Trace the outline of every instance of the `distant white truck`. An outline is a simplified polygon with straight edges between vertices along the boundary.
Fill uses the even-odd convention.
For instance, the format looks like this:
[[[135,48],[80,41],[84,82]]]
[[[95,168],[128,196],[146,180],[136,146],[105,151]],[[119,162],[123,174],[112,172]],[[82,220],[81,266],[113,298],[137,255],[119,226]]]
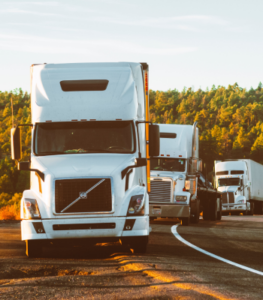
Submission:
[[[241,213],[253,215],[254,213],[259,214],[263,214],[263,165],[249,159],[240,159],[236,160],[215,161],[215,177],[217,190],[222,192],[222,210],[223,214],[231,212],[231,214]]]
[[[12,159],[18,160],[18,169],[31,171],[30,189],[23,192],[21,203],[21,237],[26,243],[26,252],[28,256],[40,256],[43,246],[53,245],[68,246],[120,240],[125,244],[129,244],[136,252],[145,252],[147,247],[149,230],[150,155],[159,155],[159,126],[149,124],[148,85],[148,65],[144,63],[77,63],[73,64],[49,64],[31,65],[31,100],[32,124],[20,124],[11,130]],[[21,126],[32,126],[31,160],[26,162],[20,161],[21,153],[20,130]]]
[[[199,136],[197,122],[193,125],[159,124],[160,132],[160,157],[151,157],[151,182],[150,205],[150,219],[161,217],[176,218],[182,219],[182,225],[187,225],[191,222],[198,223],[200,212],[203,212],[203,218],[206,220],[216,220],[221,218],[221,195],[204,178],[200,172],[202,164],[199,158]]]

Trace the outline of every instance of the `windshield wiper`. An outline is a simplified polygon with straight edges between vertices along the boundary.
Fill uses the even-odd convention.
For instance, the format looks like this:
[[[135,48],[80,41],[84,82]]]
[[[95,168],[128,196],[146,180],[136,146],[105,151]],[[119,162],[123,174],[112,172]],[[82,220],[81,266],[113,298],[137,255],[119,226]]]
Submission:
[[[61,154],[65,154],[65,152],[57,151],[54,151],[50,152],[41,152],[36,155],[50,155]]]

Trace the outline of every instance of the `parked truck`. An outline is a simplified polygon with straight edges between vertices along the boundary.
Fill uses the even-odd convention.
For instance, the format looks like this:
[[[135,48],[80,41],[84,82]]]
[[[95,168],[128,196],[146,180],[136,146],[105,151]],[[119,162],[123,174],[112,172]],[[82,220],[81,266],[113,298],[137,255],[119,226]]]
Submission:
[[[149,123],[148,84],[148,65],[144,63],[78,63],[73,64],[51,64],[31,65],[31,96],[32,124],[20,124],[11,130],[11,146],[12,158],[18,161],[18,169],[31,171],[30,189],[24,191],[21,203],[21,235],[26,244],[26,252],[28,256],[40,256],[43,246],[50,245],[68,246],[120,240],[124,244],[129,244],[136,252],[144,252],[148,242],[149,226],[150,156],[159,155],[159,127]],[[32,126],[31,156],[30,161],[21,161],[21,126]]]
[[[263,186],[262,182],[263,174],[263,165],[249,159],[240,159],[236,160],[215,161],[215,177],[217,190],[222,192],[222,199],[223,205],[222,210],[223,214],[228,214],[230,211],[232,215],[241,213],[246,214],[253,215],[254,213],[259,214],[263,214]]]
[[[151,182],[150,205],[150,218],[154,219],[159,217],[178,218],[182,220],[182,225],[187,225],[191,222],[198,223],[201,211],[205,220],[215,220],[221,218],[221,193],[216,191],[201,174],[201,167],[202,163],[199,157],[199,132],[196,122],[192,125],[180,125],[160,124],[160,157],[151,157]]]

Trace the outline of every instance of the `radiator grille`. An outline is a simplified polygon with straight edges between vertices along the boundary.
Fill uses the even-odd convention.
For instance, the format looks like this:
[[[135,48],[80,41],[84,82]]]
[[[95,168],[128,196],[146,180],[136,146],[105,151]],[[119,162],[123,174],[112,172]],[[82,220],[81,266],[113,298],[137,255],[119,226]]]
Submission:
[[[229,203],[234,203],[235,202],[234,199],[234,193],[233,192],[229,192],[228,195],[229,199]]]
[[[234,193],[232,192],[226,192],[222,194],[222,203],[225,204],[229,203],[233,203],[235,202],[234,199]]]
[[[228,193],[223,193],[222,196],[222,202],[223,204],[228,203],[227,197],[228,199],[227,194]]]
[[[86,199],[81,199],[74,204],[62,213],[102,212],[108,212],[112,211],[112,203],[111,180],[107,177],[104,181],[88,193]],[[55,212],[59,213],[75,200],[80,197],[80,193],[86,192],[87,191],[103,179],[104,178],[93,178],[89,179],[75,179],[55,180]]]
[[[151,180],[151,191],[149,199],[150,202],[171,202],[171,188],[172,182],[171,180],[167,181],[168,180]]]

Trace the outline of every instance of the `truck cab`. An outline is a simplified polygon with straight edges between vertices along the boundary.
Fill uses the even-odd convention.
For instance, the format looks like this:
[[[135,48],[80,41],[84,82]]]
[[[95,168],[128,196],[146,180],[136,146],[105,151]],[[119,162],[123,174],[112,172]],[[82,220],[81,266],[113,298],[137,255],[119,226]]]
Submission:
[[[151,182],[150,205],[150,217],[153,219],[159,217],[168,217],[181,219],[183,225],[188,225],[190,221],[190,216],[194,220],[199,218],[199,203],[197,199],[197,191],[198,179],[197,174],[200,167],[199,152],[198,146],[199,144],[198,130],[196,122],[194,125],[180,125],[160,124],[160,156],[151,158]]]
[[[251,213],[249,189],[250,183],[248,177],[248,168],[246,160],[237,160],[235,161],[223,161],[215,163],[216,186],[218,191],[222,192],[222,213],[226,214],[230,212],[231,214],[240,213]]]
[[[144,63],[81,63],[77,64],[51,64],[31,65],[31,98],[32,124],[20,124],[11,130],[12,158],[18,161],[18,169],[31,171],[30,189],[25,191],[21,200],[21,235],[26,244],[26,252],[28,256],[40,256],[43,246],[56,245],[65,246],[110,241],[120,241],[124,244],[129,244],[135,251],[144,252],[148,243],[149,227],[149,195],[150,187],[147,183],[150,168],[149,155],[159,155],[159,130],[157,125],[149,125],[148,84],[148,65]],[[31,154],[30,161],[21,162],[21,126],[32,126]]]

